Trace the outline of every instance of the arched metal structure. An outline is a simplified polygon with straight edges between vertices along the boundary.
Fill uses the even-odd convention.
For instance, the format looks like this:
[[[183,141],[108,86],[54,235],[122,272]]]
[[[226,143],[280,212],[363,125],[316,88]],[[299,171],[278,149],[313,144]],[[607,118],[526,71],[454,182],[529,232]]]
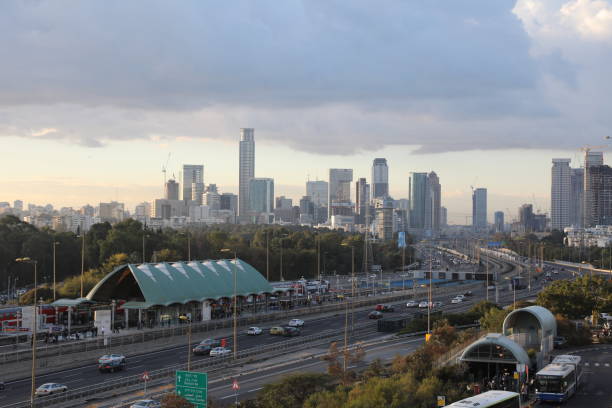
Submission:
[[[556,320],[553,314],[546,308],[539,306],[529,306],[529,307],[518,309],[511,312],[505,319],[503,323],[503,334],[522,346],[526,350],[534,350],[537,354],[538,367],[542,366],[544,361],[547,361],[549,355],[553,348],[553,340],[557,333],[557,329]]]

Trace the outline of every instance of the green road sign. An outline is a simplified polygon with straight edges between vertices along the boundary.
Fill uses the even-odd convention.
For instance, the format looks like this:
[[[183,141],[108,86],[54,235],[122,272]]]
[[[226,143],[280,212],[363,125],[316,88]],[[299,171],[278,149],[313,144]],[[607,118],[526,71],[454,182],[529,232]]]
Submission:
[[[206,408],[207,404],[207,388],[208,384],[207,377],[207,373],[192,372],[186,371],[176,371],[176,375],[175,388],[176,394],[186,399],[190,402],[195,405],[196,408]]]

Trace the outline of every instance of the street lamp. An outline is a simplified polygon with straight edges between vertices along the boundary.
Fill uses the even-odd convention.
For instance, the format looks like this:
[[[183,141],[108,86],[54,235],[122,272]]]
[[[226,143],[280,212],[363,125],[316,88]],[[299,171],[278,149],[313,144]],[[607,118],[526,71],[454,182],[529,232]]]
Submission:
[[[84,272],[85,244],[85,235],[84,231],[81,231],[82,244],[81,253],[81,266],[80,287],[80,297],[83,298],[84,296]]]
[[[36,351],[37,323],[38,323],[37,314],[37,261],[32,259],[28,257],[18,258],[15,261],[19,263],[28,263],[34,265],[34,291],[33,295],[34,305],[34,312],[32,342],[32,352],[31,383],[30,401],[31,407],[35,407],[36,374]]]
[[[235,250],[233,251],[227,248],[219,250],[222,252],[233,252],[234,256],[233,275],[233,338],[234,342],[233,349],[233,357],[235,361],[237,358],[238,341],[237,338],[237,269],[237,255]]]
[[[55,241],[54,241],[52,246],[53,252],[53,299],[55,302],[56,298],[56,246],[60,244],[59,242]]]
[[[283,272],[283,242],[285,237],[287,237],[287,234],[284,234],[280,236],[280,281],[284,281]]]
[[[191,347],[192,323],[192,319],[184,315],[180,315],[179,319],[188,321],[189,326],[188,327],[188,344],[187,351],[188,355],[187,362],[187,371],[191,371],[191,352],[192,354]]]
[[[187,239],[187,256],[189,263],[191,260],[191,239],[190,235],[189,230],[186,230],[179,235],[181,235],[185,236]],[[143,246],[144,244],[144,235],[143,237]],[[143,254],[144,252],[144,245],[143,247]],[[143,257],[143,261],[144,263],[144,259]]]

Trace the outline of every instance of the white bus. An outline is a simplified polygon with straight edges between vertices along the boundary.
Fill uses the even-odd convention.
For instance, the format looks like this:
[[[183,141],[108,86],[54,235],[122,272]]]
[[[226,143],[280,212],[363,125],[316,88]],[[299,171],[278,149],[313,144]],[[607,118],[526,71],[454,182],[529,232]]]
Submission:
[[[466,408],[470,407],[487,408],[520,408],[520,395],[514,392],[493,390],[486,392],[458,401],[446,406],[446,408]]]
[[[582,375],[581,357],[574,355],[559,355],[553,359],[552,363],[546,366],[541,370],[536,373],[536,396],[539,401],[547,401],[562,402],[570,398],[576,391],[580,384]]]

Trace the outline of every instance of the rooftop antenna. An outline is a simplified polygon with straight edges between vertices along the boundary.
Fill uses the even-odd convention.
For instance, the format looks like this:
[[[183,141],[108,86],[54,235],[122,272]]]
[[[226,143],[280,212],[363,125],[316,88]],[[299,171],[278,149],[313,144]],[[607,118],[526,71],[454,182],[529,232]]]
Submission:
[[[164,189],[167,180],[166,178],[167,166],[170,159],[171,153],[172,152],[169,152],[165,163],[162,167],[163,179],[163,183]]]

